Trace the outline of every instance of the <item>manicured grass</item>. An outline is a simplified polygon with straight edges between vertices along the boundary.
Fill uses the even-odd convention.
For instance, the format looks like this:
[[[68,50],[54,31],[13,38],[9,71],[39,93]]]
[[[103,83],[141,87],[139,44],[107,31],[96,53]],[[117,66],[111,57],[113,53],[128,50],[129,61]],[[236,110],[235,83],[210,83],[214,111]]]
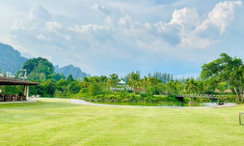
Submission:
[[[244,141],[243,137],[244,131],[244,126],[240,126],[238,122],[238,113],[244,110],[244,105],[228,108],[215,108],[193,109],[179,109],[157,108],[111,107],[101,107],[95,106],[77,105],[56,99],[49,99],[51,100],[39,101],[36,103],[14,104],[6,104],[0,105],[0,145],[6,146],[9,145],[31,145],[35,146],[42,145],[52,145],[63,146],[70,145],[74,146],[85,145],[110,145],[114,146],[125,145],[174,145],[192,145],[196,146],[203,145],[225,146],[232,145],[237,145],[244,146]]]

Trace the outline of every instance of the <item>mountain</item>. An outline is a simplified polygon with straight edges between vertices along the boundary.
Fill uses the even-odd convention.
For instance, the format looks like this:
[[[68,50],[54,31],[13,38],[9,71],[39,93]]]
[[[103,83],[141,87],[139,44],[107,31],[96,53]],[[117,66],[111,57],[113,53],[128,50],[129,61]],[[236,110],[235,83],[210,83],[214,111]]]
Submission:
[[[12,47],[8,45],[0,43],[0,68],[2,72],[3,73],[10,72],[13,74],[14,74],[21,69],[23,65],[28,59],[21,56],[20,52],[19,52]],[[59,73],[63,73],[67,78],[70,74],[74,77],[72,78],[81,79],[90,75],[85,73],[81,71],[81,69],[72,65],[70,65],[60,68],[58,67],[60,66],[54,66],[55,70],[55,72]]]
[[[10,72],[13,74],[15,74],[18,70],[22,68],[22,66],[27,60],[27,58],[22,57],[20,53],[12,47],[8,45],[0,43],[0,68],[3,73]]]
[[[61,68],[60,69],[58,65],[53,68],[55,68],[55,72],[59,73],[63,73],[67,78],[70,74],[74,77],[72,78],[81,79],[85,77],[90,76],[90,75],[83,72],[82,72],[80,68],[76,67],[72,66],[74,65],[69,65]]]

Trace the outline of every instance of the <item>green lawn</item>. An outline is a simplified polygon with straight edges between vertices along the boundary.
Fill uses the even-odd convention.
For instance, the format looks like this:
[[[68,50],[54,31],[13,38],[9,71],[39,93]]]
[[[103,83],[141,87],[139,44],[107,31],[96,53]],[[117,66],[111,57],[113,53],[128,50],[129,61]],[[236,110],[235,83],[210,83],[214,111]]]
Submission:
[[[4,104],[0,105],[0,146],[17,145],[31,145],[36,146],[41,145],[45,146],[50,145],[64,146],[69,145],[75,146],[84,145],[110,145],[114,146],[125,145],[137,145],[141,146],[146,145],[174,145],[192,145],[196,146],[203,145],[225,146],[244,145],[244,126],[240,126],[238,122],[238,113],[244,110],[244,105],[240,106],[228,108],[183,109],[153,108],[115,107],[103,107],[79,105],[73,104],[56,99],[49,99],[51,100],[39,101],[36,103],[14,104]]]

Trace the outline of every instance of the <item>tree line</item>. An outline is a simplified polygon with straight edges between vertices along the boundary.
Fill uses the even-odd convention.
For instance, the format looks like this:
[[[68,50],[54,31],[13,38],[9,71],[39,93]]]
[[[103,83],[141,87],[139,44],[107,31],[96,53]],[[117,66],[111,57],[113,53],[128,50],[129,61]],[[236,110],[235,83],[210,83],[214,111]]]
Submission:
[[[108,75],[86,77],[81,80],[74,79],[71,75],[66,78],[63,74],[55,73],[53,65],[47,59],[41,58],[34,58],[29,60],[23,65],[23,69],[27,69],[27,80],[41,82],[41,84],[30,89],[30,95],[39,95],[45,97],[53,97],[76,98],[88,100],[129,101],[170,101],[175,100],[175,97],[180,94],[218,94],[214,91],[217,89],[222,92],[227,89],[232,90],[232,95],[225,96],[230,100],[234,100],[239,103],[244,102],[244,67],[242,59],[234,57],[233,58],[224,53],[215,60],[202,66],[202,70],[200,76],[197,78],[177,79],[171,74],[159,72],[150,73],[146,76],[141,76],[140,71],[133,71],[122,77],[115,73]],[[118,91],[111,91],[110,87],[118,87],[118,85],[121,80],[125,81],[127,85],[133,89],[133,91],[122,90]],[[6,87],[5,92],[16,92],[20,91],[22,87]],[[18,77],[19,71],[15,76]],[[221,95],[225,93],[217,93]]]

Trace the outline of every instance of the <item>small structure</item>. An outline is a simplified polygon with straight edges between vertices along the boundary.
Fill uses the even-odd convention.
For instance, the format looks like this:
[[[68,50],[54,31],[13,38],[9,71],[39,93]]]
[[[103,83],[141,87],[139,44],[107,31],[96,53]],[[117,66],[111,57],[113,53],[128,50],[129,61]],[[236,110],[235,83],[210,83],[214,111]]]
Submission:
[[[232,92],[232,90],[228,89],[224,91],[224,93],[229,94],[233,93]]]
[[[217,89],[213,92],[217,93],[221,93],[221,91]]]
[[[110,90],[113,91],[121,91],[125,90],[129,91],[133,91],[133,88],[129,87],[126,83],[126,82],[122,80],[115,86],[117,87],[110,87]]]
[[[232,93],[232,90],[228,89],[222,92],[219,90],[217,89],[213,92],[217,93],[221,93],[230,94]]]
[[[122,80],[118,83],[117,87],[118,86],[126,86],[126,82]]]
[[[24,86],[24,95],[26,98],[26,100],[28,100],[29,94],[29,86],[35,86],[41,83],[35,82],[25,81],[21,80],[13,79],[8,78],[0,77],[0,86]]]

